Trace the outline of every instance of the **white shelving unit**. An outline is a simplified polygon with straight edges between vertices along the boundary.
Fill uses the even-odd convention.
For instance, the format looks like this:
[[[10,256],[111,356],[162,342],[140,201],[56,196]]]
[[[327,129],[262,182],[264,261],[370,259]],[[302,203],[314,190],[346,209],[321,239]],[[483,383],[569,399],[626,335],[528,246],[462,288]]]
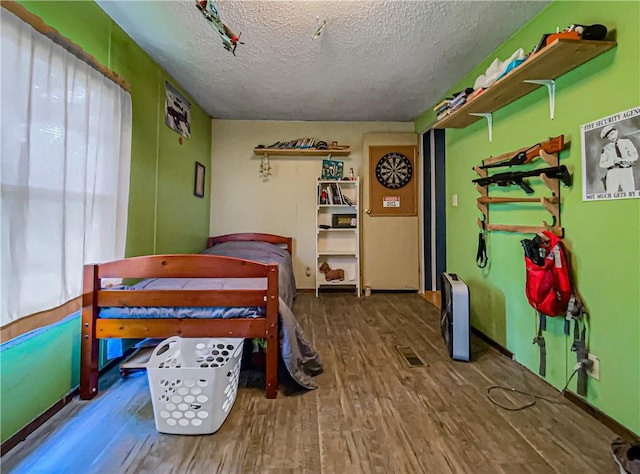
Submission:
[[[360,273],[360,216],[359,210],[360,194],[360,186],[359,177],[351,181],[341,180],[317,180],[316,187],[316,297],[321,289],[331,287],[353,287],[359,298],[361,294]],[[319,269],[321,265],[326,262],[332,270],[343,269],[346,277],[341,281],[327,281],[324,274]],[[337,185],[344,196],[353,203],[353,205],[337,203],[334,195]],[[355,225],[354,227],[335,227],[337,215]],[[321,197],[323,189],[328,195],[333,187],[332,203],[321,203]],[[355,216],[355,221],[349,218],[341,216]]]

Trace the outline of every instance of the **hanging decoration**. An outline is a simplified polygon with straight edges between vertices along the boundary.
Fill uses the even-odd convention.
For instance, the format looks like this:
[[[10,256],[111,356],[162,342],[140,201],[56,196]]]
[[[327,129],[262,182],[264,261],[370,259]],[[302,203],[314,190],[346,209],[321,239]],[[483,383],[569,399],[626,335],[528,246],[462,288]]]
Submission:
[[[236,44],[245,44],[239,41],[240,34],[236,35],[222,22],[216,7],[212,0],[196,0],[196,5],[207,21],[216,31],[220,36],[222,40],[224,48],[228,51],[232,52],[235,57]]]
[[[267,178],[272,175],[271,174],[271,168],[269,160],[268,154],[265,153],[262,158],[259,170],[259,176],[266,179]]]

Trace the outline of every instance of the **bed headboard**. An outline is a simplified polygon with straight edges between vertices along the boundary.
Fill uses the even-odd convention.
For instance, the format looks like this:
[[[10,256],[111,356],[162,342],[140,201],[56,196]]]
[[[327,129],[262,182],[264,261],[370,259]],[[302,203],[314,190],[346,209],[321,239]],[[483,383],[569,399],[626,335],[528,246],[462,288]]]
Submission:
[[[214,245],[231,241],[252,241],[267,242],[284,247],[291,256],[292,252],[292,238],[272,234],[256,233],[236,233],[234,234],[230,234],[219,236],[209,237],[207,243],[207,248],[213,247]]]

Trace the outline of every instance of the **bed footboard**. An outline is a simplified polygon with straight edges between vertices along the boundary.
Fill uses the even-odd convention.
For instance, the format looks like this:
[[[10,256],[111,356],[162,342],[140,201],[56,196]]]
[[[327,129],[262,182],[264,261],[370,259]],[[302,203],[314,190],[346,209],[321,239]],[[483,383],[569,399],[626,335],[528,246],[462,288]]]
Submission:
[[[278,264],[265,264],[234,258],[198,254],[194,255],[161,255],[126,259],[99,265],[86,265],[84,269],[80,385],[80,399],[92,399],[98,392],[99,339],[110,338],[144,338],[151,337],[164,338],[176,335],[184,337],[226,337],[263,338],[267,339],[266,390],[267,398],[276,398],[278,385],[277,373],[278,353]],[[198,306],[229,307],[260,306],[265,308],[266,318],[205,319],[98,319],[100,307],[111,307],[142,306],[152,307],[165,306]],[[266,289],[238,290],[101,290],[101,278],[231,278],[266,278]]]
[[[95,337],[96,331],[95,327],[98,313],[97,300],[97,291],[100,287],[100,280],[98,277],[98,265],[85,265],[84,269],[83,280],[81,342],[80,396],[81,399],[92,399],[98,392],[99,340]]]

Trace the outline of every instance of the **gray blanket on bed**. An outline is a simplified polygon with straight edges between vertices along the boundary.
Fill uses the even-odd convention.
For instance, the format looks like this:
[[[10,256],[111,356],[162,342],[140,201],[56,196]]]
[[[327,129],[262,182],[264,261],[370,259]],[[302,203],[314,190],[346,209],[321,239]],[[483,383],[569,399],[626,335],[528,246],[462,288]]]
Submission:
[[[279,313],[281,326],[280,331],[280,348],[283,361],[289,373],[297,383],[308,389],[318,388],[312,377],[322,372],[322,363],[319,355],[306,338],[292,310],[296,289],[291,256],[287,251],[273,244],[258,242],[226,242],[205,250],[205,254],[235,257],[266,263],[278,262],[279,272]]]
[[[279,286],[280,350],[284,364],[293,379],[304,388],[313,389],[318,387],[312,377],[322,372],[322,363],[320,357],[306,338],[291,309],[293,304],[296,289],[291,257],[287,251],[275,245],[261,242],[226,242],[202,252],[206,254],[235,257],[266,263],[277,263],[279,270]],[[252,318],[264,316],[263,308],[253,307],[109,307],[100,309],[100,318]],[[126,287],[120,286],[113,289],[186,290],[229,289],[266,289],[266,278],[198,278],[192,279],[178,278],[144,279],[137,284]]]

